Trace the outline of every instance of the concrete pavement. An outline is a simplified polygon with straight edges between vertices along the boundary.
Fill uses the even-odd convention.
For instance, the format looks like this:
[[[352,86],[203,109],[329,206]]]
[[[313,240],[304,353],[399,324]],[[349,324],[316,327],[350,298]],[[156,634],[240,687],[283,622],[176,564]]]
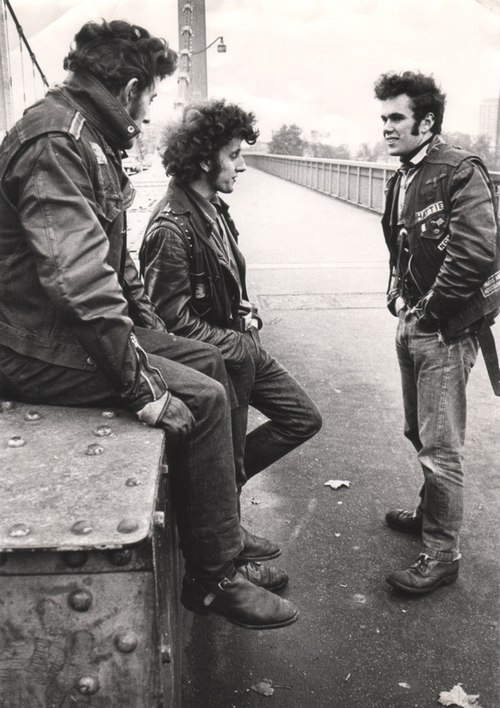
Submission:
[[[290,587],[283,593],[298,605],[302,614],[297,624],[281,630],[261,632],[243,630],[215,617],[185,616],[185,666],[183,708],[239,708],[267,705],[279,708],[430,708],[438,705],[439,693],[461,683],[467,694],[478,694],[481,708],[498,707],[498,553],[500,401],[493,396],[481,357],[473,371],[469,387],[469,417],[466,456],[466,508],[459,582],[416,600],[392,593],[383,582],[388,571],[405,567],[418,556],[419,542],[386,528],[382,518],[389,507],[415,505],[422,476],[412,448],[403,438],[399,376],[393,346],[395,321],[384,308],[388,260],[377,216],[251,169],[239,178],[235,193],[228,198],[248,263],[248,281],[251,297],[259,302],[264,322],[263,343],[307,389],[322,410],[325,427],[317,437],[251,481],[243,492],[243,520],[250,529],[282,543],[284,553],[276,562],[291,575]],[[253,692],[249,687],[265,677],[279,686],[269,698]],[[324,485],[330,479],[349,480],[352,486],[335,491]],[[152,190],[139,189],[143,203],[156,197]],[[136,209],[135,226],[145,216]]]

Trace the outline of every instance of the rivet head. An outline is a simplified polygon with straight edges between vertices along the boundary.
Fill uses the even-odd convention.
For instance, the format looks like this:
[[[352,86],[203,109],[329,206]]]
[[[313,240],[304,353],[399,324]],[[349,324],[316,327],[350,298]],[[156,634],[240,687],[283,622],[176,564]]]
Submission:
[[[30,527],[23,523],[13,525],[9,531],[9,536],[13,538],[20,538],[28,536],[31,532]]]
[[[135,650],[138,644],[138,637],[134,632],[130,631],[124,631],[115,635],[114,640],[114,644],[118,651],[125,653],[129,653]]]
[[[94,443],[89,445],[85,451],[85,454],[89,456],[95,456],[103,454],[104,450],[104,449],[101,445],[97,443]]]
[[[9,401],[0,401],[0,411],[6,411],[14,409],[16,406],[15,402]]]
[[[83,566],[87,561],[89,556],[88,552],[82,551],[73,551],[69,552],[62,552],[62,558],[65,564],[69,567],[74,568],[78,568]]]
[[[153,512],[153,523],[155,526],[163,528],[165,525],[165,512],[161,511],[157,511]]]
[[[14,436],[8,440],[7,445],[10,447],[14,448],[18,448],[23,446],[27,443],[26,442],[22,437],[18,436]]]
[[[134,477],[131,477],[126,480],[125,485],[128,487],[133,487],[140,486],[141,482],[138,478]]]
[[[104,418],[111,419],[117,417],[117,415],[115,411],[110,410],[106,410],[102,412],[101,415]]]
[[[32,410],[26,413],[24,417],[26,421],[31,422],[37,422],[41,420],[42,416],[38,411]]]
[[[93,431],[94,435],[99,437],[103,437],[111,435],[112,431],[110,426],[106,425],[100,425]]]
[[[90,522],[83,520],[75,522],[71,528],[71,532],[76,535],[86,535],[92,532],[93,528]]]
[[[134,127],[131,125],[130,124],[127,128],[128,133],[130,133],[130,134],[134,132]]]
[[[139,527],[138,521],[134,519],[129,518],[121,520],[117,527],[119,533],[127,534],[135,532]]]
[[[132,557],[132,550],[123,548],[124,549],[119,549],[109,552],[109,559],[112,564],[116,566],[122,566],[126,565],[131,561]]]
[[[86,589],[77,589],[72,591],[68,597],[68,605],[76,611],[81,612],[85,612],[91,607],[93,599],[92,593]]]
[[[97,677],[87,676],[79,678],[76,684],[77,690],[83,695],[92,695],[96,693],[99,689],[99,683]]]

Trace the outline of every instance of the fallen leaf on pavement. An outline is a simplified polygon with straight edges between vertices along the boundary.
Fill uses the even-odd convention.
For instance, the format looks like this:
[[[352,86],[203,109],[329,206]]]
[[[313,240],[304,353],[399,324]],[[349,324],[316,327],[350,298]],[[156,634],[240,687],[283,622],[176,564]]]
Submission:
[[[273,682],[271,679],[263,678],[259,682],[255,684],[250,687],[253,691],[259,694],[266,696],[270,696],[274,694]]]
[[[328,486],[335,490],[340,488],[341,487],[345,486],[346,487],[350,487],[351,482],[346,480],[328,480],[324,485],[324,486]]]
[[[467,695],[460,684],[456,684],[450,691],[444,691],[440,692],[439,703],[445,706],[455,706],[458,708],[482,708],[477,702],[479,695]]]

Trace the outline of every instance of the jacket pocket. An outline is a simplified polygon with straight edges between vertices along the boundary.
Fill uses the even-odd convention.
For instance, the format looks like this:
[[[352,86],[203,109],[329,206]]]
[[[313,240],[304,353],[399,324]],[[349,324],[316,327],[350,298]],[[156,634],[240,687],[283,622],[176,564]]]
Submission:
[[[108,164],[98,164],[97,182],[98,186],[96,194],[99,212],[98,216],[108,222],[113,222],[123,210],[123,200],[118,183],[118,179],[112,167]]]

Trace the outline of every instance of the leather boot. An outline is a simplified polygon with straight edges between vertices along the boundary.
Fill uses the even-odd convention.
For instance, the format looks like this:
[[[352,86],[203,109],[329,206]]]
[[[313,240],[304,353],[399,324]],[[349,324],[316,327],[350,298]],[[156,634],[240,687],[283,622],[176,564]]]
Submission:
[[[236,564],[236,569],[241,575],[254,584],[258,586],[274,592],[285,587],[289,580],[289,577],[283,569],[272,566],[265,566],[258,562],[245,562]]]
[[[241,525],[241,535],[244,546],[237,559],[239,561],[266,561],[271,560],[277,557],[281,554],[281,550],[278,545],[262,537],[252,534]]]
[[[422,531],[422,515],[412,511],[397,509],[387,512],[385,519],[388,526],[393,529],[405,533],[417,535],[420,535]]]
[[[453,583],[458,579],[459,565],[459,560],[446,562],[433,559],[422,552],[414,564],[405,570],[393,572],[386,579],[387,583],[398,590],[414,594],[423,594],[431,592],[442,585],[448,585]]]
[[[275,595],[267,590],[252,583],[234,569],[231,576],[218,579],[196,578],[189,575],[184,576],[181,598],[182,604],[188,609],[196,613],[205,615],[212,613],[219,615],[236,625],[249,629],[255,629],[259,630],[280,628],[294,623],[298,618],[298,609],[294,604]]]

